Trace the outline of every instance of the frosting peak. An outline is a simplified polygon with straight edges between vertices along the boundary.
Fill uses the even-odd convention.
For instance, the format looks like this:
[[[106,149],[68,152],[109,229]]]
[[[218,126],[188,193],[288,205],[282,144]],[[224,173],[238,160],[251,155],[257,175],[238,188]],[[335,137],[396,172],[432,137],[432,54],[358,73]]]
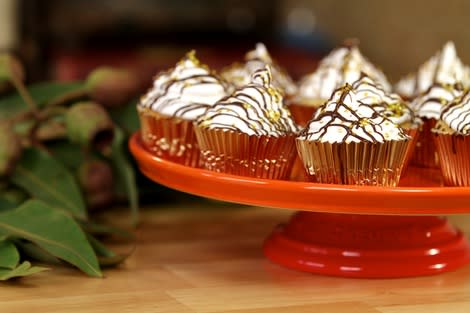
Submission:
[[[267,65],[271,66],[273,85],[287,95],[294,95],[297,91],[297,87],[291,78],[271,57],[266,47],[263,43],[258,43],[254,49],[246,53],[245,58],[245,64],[236,63],[220,72],[222,77],[229,82],[235,85],[235,87],[239,88],[250,83],[252,74],[256,71],[263,68]]]
[[[462,63],[457,54],[455,46],[453,42],[449,41],[443,46],[444,47],[423,64],[418,70],[416,74],[409,74],[398,82],[395,87],[396,91],[401,95],[412,98],[417,96],[422,93],[426,92],[434,83],[441,84],[451,84],[461,83],[466,87],[470,86],[470,68]]]
[[[282,93],[275,87],[271,83],[272,79],[270,66],[265,66],[264,68],[256,71],[252,76],[251,83],[237,90],[230,96],[219,101],[202,116],[197,121],[198,126],[203,128],[239,131],[251,135],[255,135],[259,136],[264,135],[277,137],[296,132],[297,128],[290,116],[289,110],[284,106]]]
[[[299,91],[299,97],[302,99],[329,99],[333,92],[338,88],[347,83],[351,84],[360,78],[363,72],[367,75],[385,90],[390,91],[391,87],[388,81],[382,71],[376,67],[368,60],[363,56],[358,48],[355,44],[352,43],[347,45],[336,48],[325,57],[321,61],[316,71],[303,77],[300,82]]]
[[[346,84],[335,91],[329,100],[323,106],[319,108],[315,116],[301,133],[299,139],[332,143],[370,142],[375,143],[396,140],[405,140],[409,138],[396,124],[369,105],[364,103],[359,100],[357,91],[353,86]]]
[[[226,88],[226,83],[216,75],[205,65],[200,62],[195,55],[195,51],[191,51],[170,70],[159,74],[154,80],[153,86],[141,99],[139,105],[141,107],[150,109],[162,114],[192,120],[196,118],[200,115],[211,105],[223,97],[227,95]]]

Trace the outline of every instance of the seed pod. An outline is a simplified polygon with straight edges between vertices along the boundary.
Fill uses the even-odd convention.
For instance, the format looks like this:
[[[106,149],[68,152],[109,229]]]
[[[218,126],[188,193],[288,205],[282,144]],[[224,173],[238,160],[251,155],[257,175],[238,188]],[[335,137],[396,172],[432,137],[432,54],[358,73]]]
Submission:
[[[93,147],[98,150],[102,151],[109,147],[112,141],[114,134],[114,125],[109,115],[103,107],[93,102],[79,102],[71,107],[66,114],[65,119],[66,127],[68,136],[71,141],[87,147]]]
[[[78,181],[84,194],[87,205],[91,208],[103,207],[112,203],[114,197],[113,182],[113,173],[109,164],[103,161],[96,159],[95,159],[84,162],[79,168],[77,174]]]
[[[101,191],[104,189],[113,189],[113,173],[111,168],[109,164],[101,160],[94,159],[84,162],[78,169],[78,180],[80,185],[84,191]]]
[[[109,67],[99,67],[89,74],[86,80],[86,87],[92,100],[103,105],[104,107],[109,108],[121,106],[127,103],[130,99],[138,94],[139,90],[139,80],[135,74],[128,70]]]
[[[21,155],[21,145],[20,141],[18,137],[14,131],[11,124],[8,122],[0,122],[0,177],[8,175],[14,168],[18,160]]]

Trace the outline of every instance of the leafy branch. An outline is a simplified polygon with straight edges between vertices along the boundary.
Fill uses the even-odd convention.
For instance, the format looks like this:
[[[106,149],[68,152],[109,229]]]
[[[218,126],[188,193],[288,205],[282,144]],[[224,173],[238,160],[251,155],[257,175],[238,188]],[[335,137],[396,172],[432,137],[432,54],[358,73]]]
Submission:
[[[133,236],[125,231],[93,222],[90,217],[95,209],[110,206],[123,195],[117,195],[116,190],[123,191],[131,209],[131,226],[136,226],[138,219],[138,198],[135,170],[125,147],[130,131],[138,128],[134,104],[131,98],[139,93],[138,81],[133,74],[127,71],[110,68],[100,68],[92,72],[86,80],[69,83],[44,82],[30,86],[24,85],[24,70],[20,62],[12,55],[4,54],[0,56],[0,281],[46,271],[45,267],[31,265],[31,260],[54,265],[63,263],[72,265],[90,276],[102,277],[101,266],[115,266],[123,261],[133,252],[118,254],[108,248],[96,236],[98,230],[98,236],[117,234],[127,242],[132,241]]]

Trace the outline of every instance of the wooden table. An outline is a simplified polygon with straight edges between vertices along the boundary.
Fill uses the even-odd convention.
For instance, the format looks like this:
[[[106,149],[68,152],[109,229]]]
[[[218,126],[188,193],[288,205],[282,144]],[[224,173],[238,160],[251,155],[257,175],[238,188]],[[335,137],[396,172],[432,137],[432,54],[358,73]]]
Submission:
[[[470,312],[470,265],[455,272],[430,277],[386,280],[364,280],[327,277],[289,270],[271,263],[263,257],[261,249],[263,240],[277,224],[286,220],[292,212],[287,210],[245,207],[208,201],[190,201],[163,205],[143,211],[141,224],[137,232],[138,245],[134,254],[119,268],[106,270],[104,279],[89,278],[72,269],[55,267],[52,271],[14,282],[0,284],[0,313],[29,312],[33,313],[44,312],[137,312],[230,312],[234,313],[251,312],[278,312],[405,313],[466,313]],[[470,234],[470,218],[463,216],[454,216],[450,219]]]

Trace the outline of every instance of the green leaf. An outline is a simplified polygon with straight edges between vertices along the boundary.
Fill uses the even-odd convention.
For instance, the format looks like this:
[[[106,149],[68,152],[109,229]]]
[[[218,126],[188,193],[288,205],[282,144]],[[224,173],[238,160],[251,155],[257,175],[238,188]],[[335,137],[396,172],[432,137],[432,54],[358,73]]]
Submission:
[[[74,178],[65,167],[65,166],[48,154],[36,148],[30,148],[25,150],[11,177],[13,183],[21,187],[36,198],[44,201],[53,207],[64,210],[81,219],[86,219],[87,215],[84,200],[79,188]]]
[[[135,244],[133,244],[129,252],[122,254],[118,254],[108,248],[101,242],[90,234],[87,234],[87,237],[94,250],[97,255],[99,263],[102,266],[111,267],[109,266],[114,266],[121,263],[128,257],[132,254],[135,249]]]
[[[84,86],[82,82],[42,82],[27,87],[27,88],[33,99],[40,107],[49,101],[60,96],[65,93],[80,89]],[[5,118],[8,118],[21,112],[26,111],[28,107],[18,93],[14,93],[6,97],[0,98],[0,115]]]
[[[0,269],[0,281],[3,281],[8,280],[12,278],[21,277],[32,275],[41,272],[48,270],[48,268],[33,266],[31,266],[31,263],[25,260],[22,264],[17,267],[13,269]]]
[[[5,269],[14,269],[18,264],[20,260],[19,252],[15,246],[11,241],[7,240],[2,240],[4,241],[0,241],[0,268]]]
[[[101,224],[95,222],[89,221],[81,221],[80,223],[83,230],[88,233],[92,235],[100,236],[107,235],[113,235],[125,239],[133,241],[135,240],[135,236],[132,233],[120,228],[114,226]]]
[[[84,162],[85,158],[84,154],[80,146],[72,143],[68,140],[59,140],[48,143],[47,147],[55,159],[63,163],[66,167],[70,169],[75,170]]]
[[[14,203],[10,200],[5,198],[0,195],[0,212],[1,212],[13,209],[17,207],[17,204]]]
[[[17,246],[23,256],[28,257],[28,259],[34,260],[43,263],[53,264],[58,265],[63,263],[57,258],[45,250],[29,241],[16,239],[18,240],[14,240],[15,245]]]
[[[0,190],[0,212],[16,208],[18,206],[22,203],[29,197],[23,190],[13,187],[8,187],[8,189]]]
[[[134,99],[125,105],[120,107],[114,108],[110,110],[110,114],[112,118],[115,122],[117,124],[124,130],[129,134],[133,133],[139,129],[140,127],[139,117],[136,108],[137,103],[139,99]]]
[[[55,256],[69,263],[74,265],[90,276],[98,277],[102,276],[98,261],[94,252],[81,228],[72,217],[59,210],[53,208],[38,200],[29,200],[17,209],[0,214],[0,234],[25,239],[31,241]]]
[[[134,168],[133,168],[129,160],[126,147],[127,147],[127,142],[123,131],[118,127],[116,126],[114,140],[112,146],[112,153],[111,160],[115,174],[118,180],[117,183],[123,185],[126,191],[131,211],[131,221],[134,226],[138,223],[138,195]]]

